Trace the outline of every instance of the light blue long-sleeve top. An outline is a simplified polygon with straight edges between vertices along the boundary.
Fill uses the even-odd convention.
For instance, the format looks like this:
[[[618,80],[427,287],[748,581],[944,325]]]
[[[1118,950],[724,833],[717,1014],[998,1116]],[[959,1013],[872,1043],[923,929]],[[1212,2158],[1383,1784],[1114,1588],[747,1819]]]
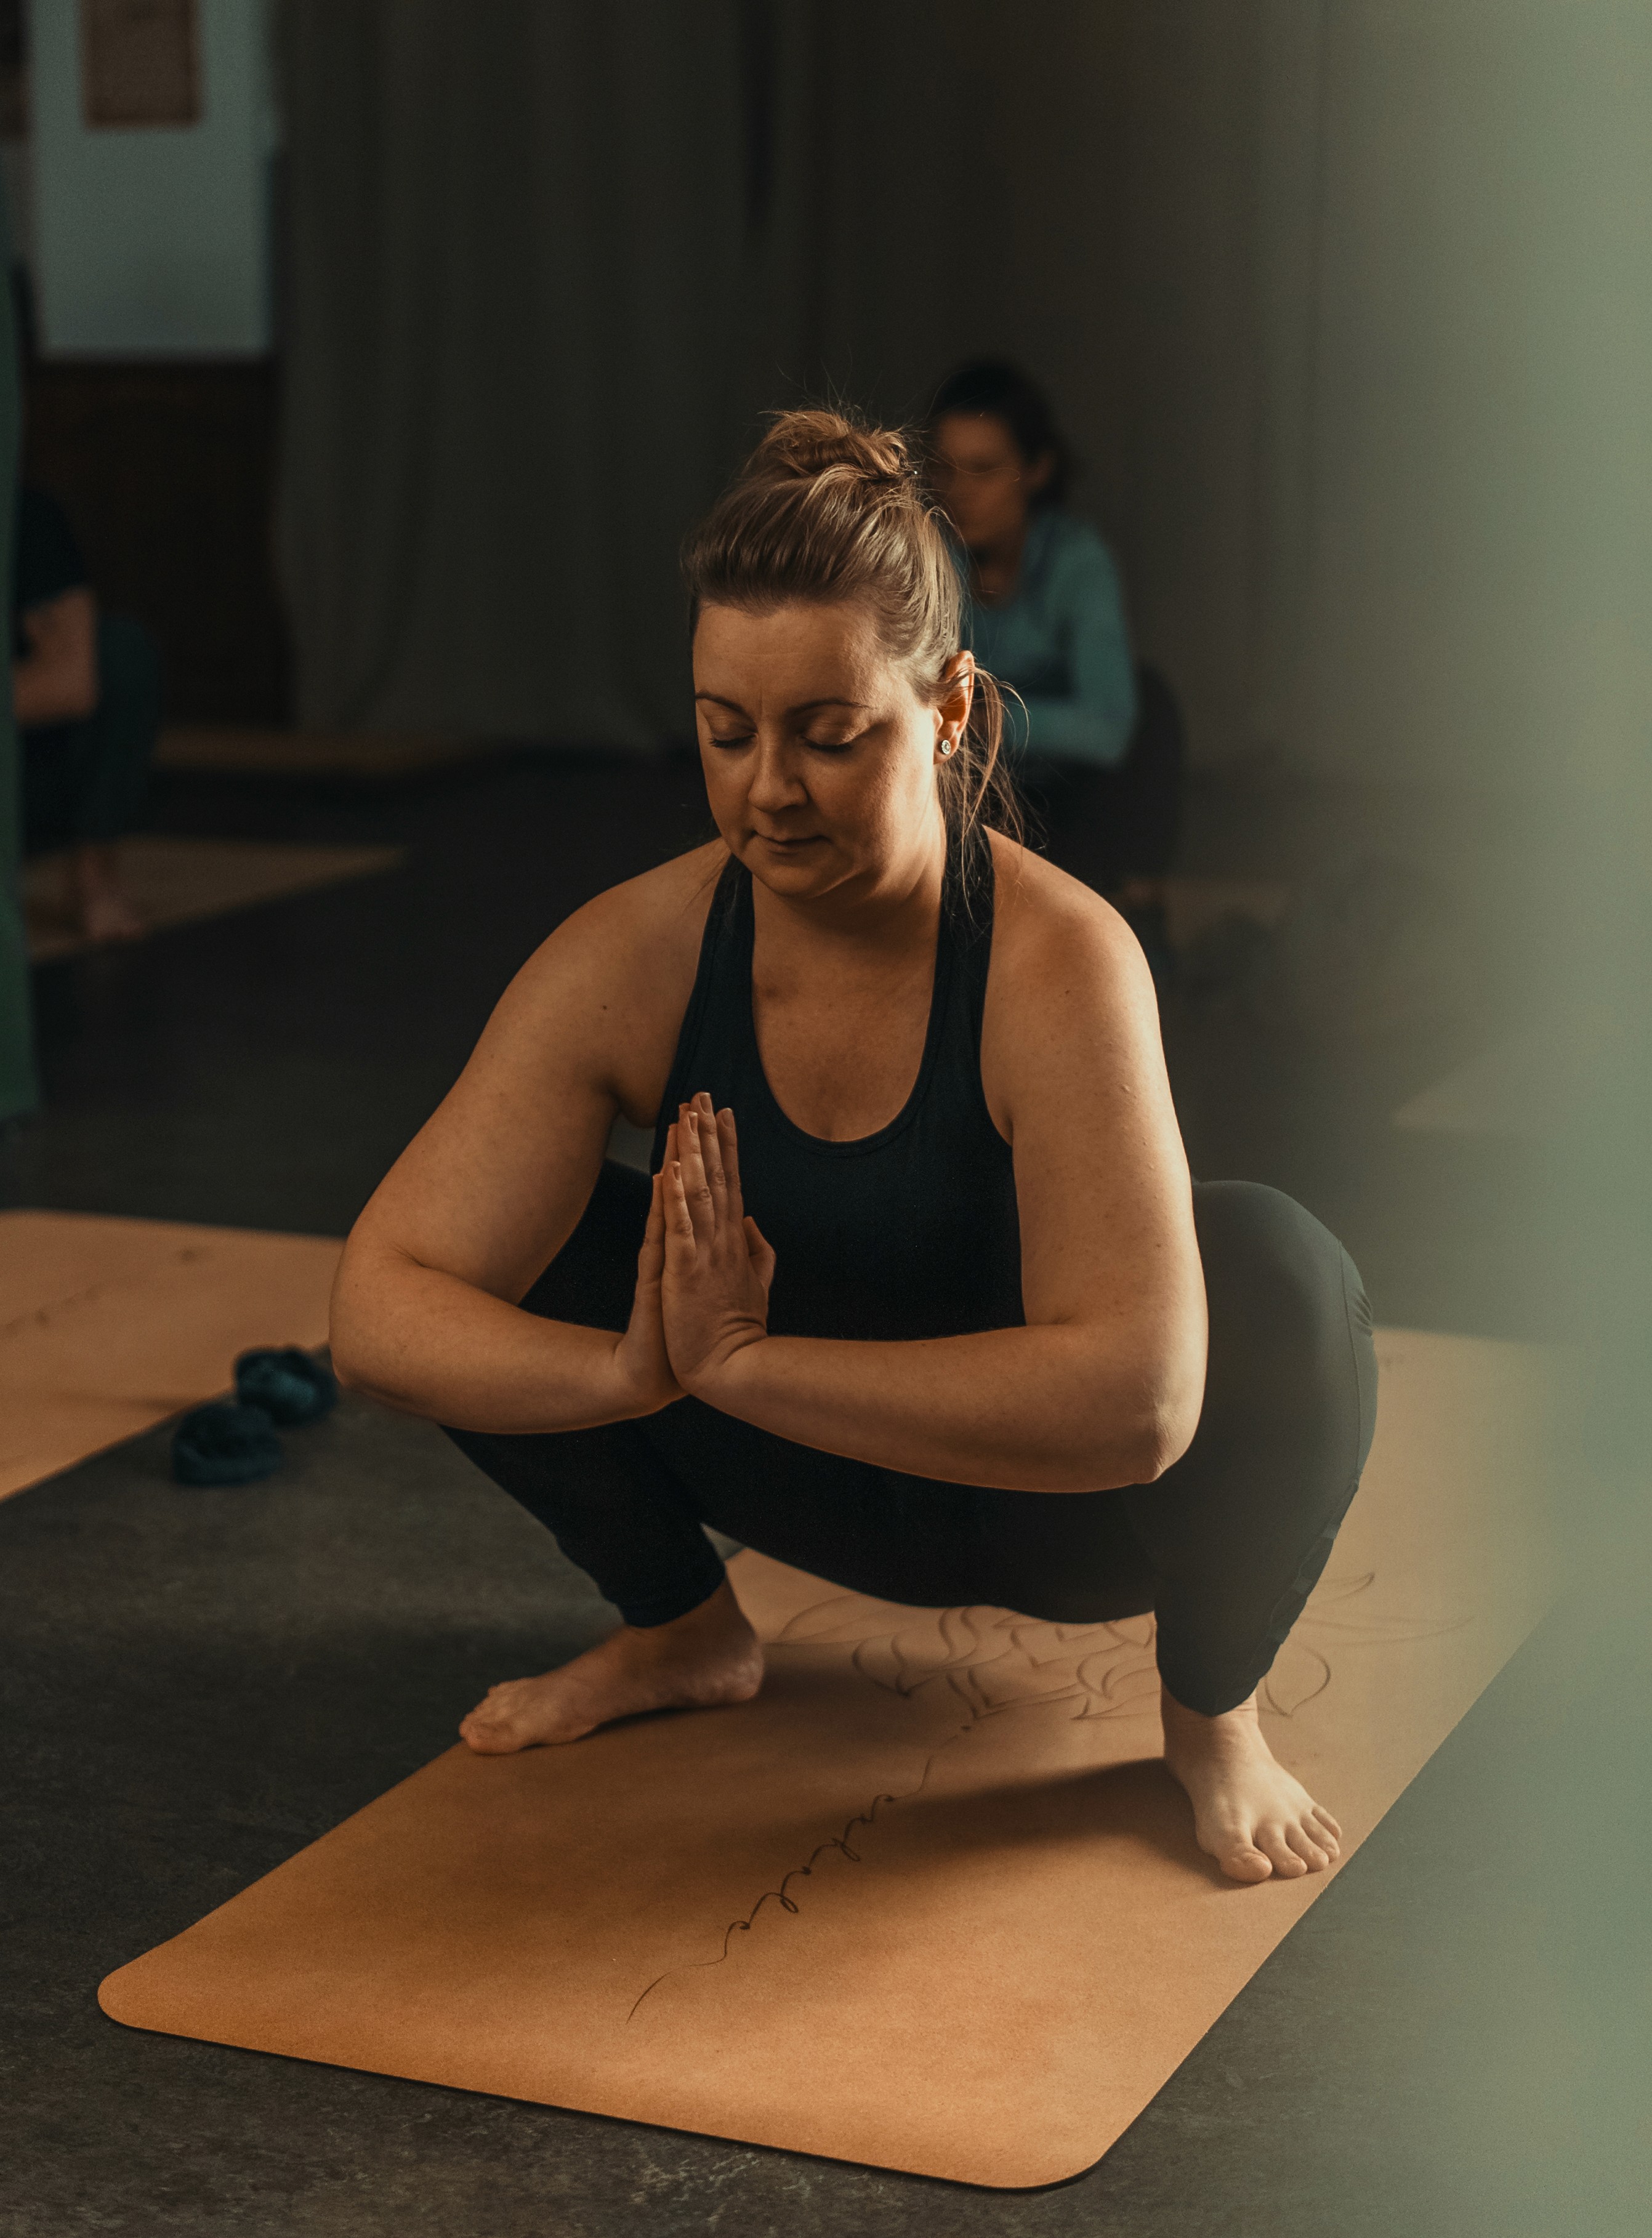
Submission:
[[[1035,762],[1047,757],[1112,767],[1123,759],[1136,717],[1136,684],[1118,575],[1108,549],[1093,527],[1054,507],[1036,510],[1029,522],[1015,593],[1003,603],[987,605],[965,593],[965,641],[982,665],[1021,696],[1026,712],[1005,696],[1005,741],[1015,758]]]

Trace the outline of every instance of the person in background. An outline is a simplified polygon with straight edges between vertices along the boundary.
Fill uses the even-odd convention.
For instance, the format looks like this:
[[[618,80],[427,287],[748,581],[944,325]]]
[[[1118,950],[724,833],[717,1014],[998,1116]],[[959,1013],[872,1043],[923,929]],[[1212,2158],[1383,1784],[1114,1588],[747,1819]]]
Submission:
[[[23,843],[26,854],[67,849],[65,910],[78,930],[95,942],[133,938],[144,930],[142,917],[121,883],[115,843],[133,828],[141,811],[161,715],[160,670],[156,647],[141,624],[123,616],[100,616],[76,540],[61,507],[42,491],[25,487],[18,491],[13,579],[13,698],[23,751]]]
[[[1017,779],[1058,860],[1114,899],[1146,937],[1149,925],[1161,940],[1164,887],[1178,824],[1182,756],[1181,724],[1166,685],[1132,659],[1118,571],[1099,534],[1065,508],[1072,459],[1044,394],[1023,372],[1007,362],[979,360],[959,367],[936,391],[927,419],[930,484],[961,544],[966,566],[966,639],[978,662],[1017,695],[1006,703],[1006,731]]]

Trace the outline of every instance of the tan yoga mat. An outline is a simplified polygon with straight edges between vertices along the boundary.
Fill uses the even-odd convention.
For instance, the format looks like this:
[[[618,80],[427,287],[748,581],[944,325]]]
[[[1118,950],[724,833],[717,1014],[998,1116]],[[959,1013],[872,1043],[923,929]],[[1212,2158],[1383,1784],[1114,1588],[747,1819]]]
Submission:
[[[1125,2130],[1334,1874],[1247,1888],[1224,1880],[1194,1844],[1189,1805],[1162,1766],[1151,1619],[1063,1627],[985,1607],[923,1612],[860,1599],[747,1553],[731,1566],[741,1599],[771,1643],[768,1679],[751,1705],[636,1720],[564,1748],[481,1759],[456,1746],[181,1936],[106,1979],[104,2012],[134,2026],[994,2187],[1038,2186],[1085,2169]],[[1543,1608],[1543,1356],[1517,1346],[1390,1331],[1379,1339],[1384,1384],[1376,1450],[1331,1563],[1267,1683],[1265,1715],[1275,1751],[1337,1815],[1354,1849],[1523,1639]]]
[[[294,844],[139,834],[118,843],[122,881],[150,930],[237,910],[322,886],[388,871],[405,860],[405,851],[397,847]],[[30,957],[41,963],[79,952],[92,945],[63,915],[62,857],[39,857],[26,868],[25,905]]]
[[[326,1340],[330,1287],[342,1245],[331,1239],[43,1211],[0,1212],[0,1499],[227,1389],[236,1353],[258,1345],[318,1345]]]

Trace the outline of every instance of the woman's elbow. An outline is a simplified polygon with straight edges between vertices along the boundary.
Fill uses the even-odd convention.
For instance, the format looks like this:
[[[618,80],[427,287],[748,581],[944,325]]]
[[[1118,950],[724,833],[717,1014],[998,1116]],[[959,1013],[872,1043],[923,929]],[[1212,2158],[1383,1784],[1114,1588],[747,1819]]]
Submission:
[[[335,1321],[330,1340],[330,1356],[335,1377],[342,1390],[398,1411],[416,1411],[397,1381],[392,1361],[370,1355],[366,1346],[346,1332],[342,1337]]]
[[[1126,1410],[1113,1408],[1085,1440],[1071,1473],[1076,1480],[1063,1489],[1121,1489],[1157,1481],[1181,1460],[1191,1444],[1201,1411],[1198,1394],[1178,1394],[1149,1395],[1138,1407]]]
[[[1144,1435],[1135,1456],[1135,1473],[1128,1481],[1145,1485],[1158,1480],[1182,1459],[1191,1441],[1191,1430],[1184,1433],[1171,1426],[1161,1426]]]
[[[329,1313],[329,1348],[333,1370],[342,1389],[375,1397],[374,1348],[370,1341],[372,1329],[382,1324],[382,1306],[375,1313],[376,1288],[371,1253],[364,1251],[355,1235],[346,1243],[333,1288]]]
[[[329,1336],[330,1359],[335,1378],[343,1390],[373,1396],[371,1376],[357,1317],[335,1298],[330,1318]]]
[[[1196,1433],[1202,1409],[1203,1374],[1196,1386],[1184,1377],[1179,1388],[1161,1394],[1145,1412],[1139,1430],[1138,1458],[1141,1472],[1131,1481],[1150,1484],[1163,1476],[1185,1455]]]
[[[330,1335],[330,1357],[335,1376],[342,1390],[359,1394],[375,1395],[368,1375],[347,1336],[342,1336],[335,1322]]]

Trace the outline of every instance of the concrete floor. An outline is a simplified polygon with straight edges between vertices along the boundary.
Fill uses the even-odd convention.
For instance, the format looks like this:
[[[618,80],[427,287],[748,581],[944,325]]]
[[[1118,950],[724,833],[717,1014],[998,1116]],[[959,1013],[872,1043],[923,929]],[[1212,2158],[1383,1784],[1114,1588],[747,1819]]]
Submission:
[[[15,2238],[74,2232],[595,2238],[606,2233],[1115,2234],[1131,2238],[1322,2238],[1326,2231],[1505,2238],[1559,2228],[1525,2203],[1522,2159],[1542,2129],[1489,2144],[1472,2112],[1491,1982],[1521,1930],[1526,1885],[1488,1823],[1508,1812],[1505,1764],[1555,1689],[1555,1641],[1540,1633],[1497,1682],[1305,1919],[1102,2163],[1072,2184],[1036,2195],[990,2194],[122,2030],[96,2010],[99,1976],[209,1909],[437,1751],[487,1682],[585,1645],[607,1612],[548,1540],[428,1428],[348,1401],[329,1422],[289,1437],[290,1467],[248,1493],[183,1492],[167,1479],[163,1433],[137,1441],[0,1506],[1,1772],[10,1829],[0,1958],[0,2232]],[[0,1201],[337,1234],[448,1083],[507,977],[538,938],[585,896],[700,836],[692,772],[575,758],[503,764],[393,796],[325,796],[176,785],[156,804],[166,828],[407,843],[408,869],[39,974],[49,1114],[0,1145]],[[1339,1231],[1363,1267],[1380,1320],[1498,1334],[1543,1334],[1544,1293],[1529,1234],[1509,1241],[1508,1193],[1533,1187],[1518,1146],[1395,1138],[1388,1114],[1486,1024],[1423,1003],[1358,1045],[1311,1030],[1312,1003],[1258,1004],[1251,980],[1219,974],[1166,1007],[1178,1091],[1198,1171],[1245,1174],[1291,1189]],[[1223,858],[1223,832],[1244,822],[1215,795],[1197,803],[1191,851],[1229,870],[1272,871],[1256,838]]]

